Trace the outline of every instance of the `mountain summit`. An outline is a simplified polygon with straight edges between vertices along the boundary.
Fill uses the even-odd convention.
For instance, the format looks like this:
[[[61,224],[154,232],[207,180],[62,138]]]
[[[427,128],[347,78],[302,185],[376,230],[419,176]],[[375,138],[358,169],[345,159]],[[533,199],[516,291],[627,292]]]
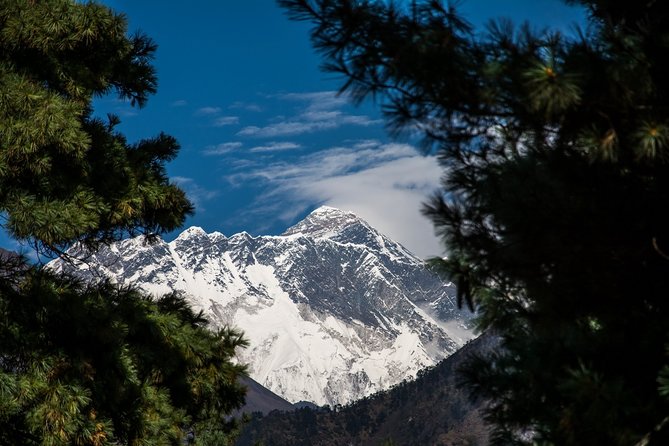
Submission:
[[[303,220],[286,230],[282,235],[286,236],[293,235],[300,235],[309,236],[315,238],[336,238],[346,231],[355,230],[373,230],[366,222],[351,212],[347,212],[327,206],[322,206],[313,211]]]
[[[354,214],[350,212],[343,211],[329,206],[321,206],[312,212],[303,220],[286,230],[282,235],[292,235],[297,234],[310,235],[316,237],[326,237],[350,225],[363,223],[363,221]]]
[[[109,276],[121,283],[133,284],[157,295],[172,291],[184,292],[197,310],[202,309],[215,327],[230,325],[243,329],[251,345],[240,354],[240,360],[249,363],[251,377],[288,401],[310,401],[320,404],[343,404],[389,387],[413,376],[421,369],[431,365],[454,352],[472,334],[465,330],[467,321],[456,309],[453,286],[442,281],[425,268],[422,262],[400,245],[381,234],[354,214],[329,207],[321,207],[279,236],[254,237],[244,232],[227,237],[217,232],[209,234],[200,228],[189,227],[173,241],[148,244],[140,237],[119,242],[88,256],[85,262],[73,266],[56,259],[50,267],[67,270],[88,280]],[[69,254],[81,258],[84,254],[75,250]]]
[[[328,206],[322,206],[313,211],[303,220],[285,231],[282,235],[286,236],[295,235],[302,235],[317,239],[327,239],[344,244],[358,244],[377,251],[395,261],[410,261],[411,263],[420,262],[411,252],[398,243],[390,239],[373,228],[365,221],[351,212],[347,212]]]

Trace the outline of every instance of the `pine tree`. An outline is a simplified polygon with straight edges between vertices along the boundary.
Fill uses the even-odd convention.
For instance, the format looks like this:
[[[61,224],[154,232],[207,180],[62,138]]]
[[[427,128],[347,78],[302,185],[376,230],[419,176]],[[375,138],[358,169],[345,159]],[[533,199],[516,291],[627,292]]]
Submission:
[[[204,317],[190,309],[183,296],[169,295],[153,301],[137,290],[107,283],[88,285],[29,264],[16,255],[0,250],[0,445],[180,445],[190,432],[196,444],[221,444],[233,426],[226,414],[243,404],[244,390],[236,381],[245,368],[234,362],[235,351],[246,344],[238,332],[228,329],[211,332]],[[56,256],[76,242],[91,249],[127,235],[145,234],[149,243],[153,236],[179,227],[193,209],[184,192],[169,181],[164,164],[176,156],[179,147],[174,137],[163,134],[131,144],[117,129],[119,118],[111,115],[102,120],[93,113],[92,99],[110,93],[141,107],[156,88],[156,77],[151,62],[156,46],[146,35],[128,36],[125,17],[97,3],[68,0],[7,0],[0,3],[0,209],[3,229],[16,238],[34,245],[38,252]]]
[[[324,68],[343,77],[342,89],[358,101],[373,98],[381,105],[393,133],[408,131],[423,135],[426,150],[435,150],[444,168],[443,186],[424,208],[444,242],[448,258],[431,262],[457,284],[459,302],[477,310],[479,330],[491,330],[501,336],[501,350],[471,362],[465,373],[465,382],[477,395],[490,399],[488,418],[495,427],[495,444],[616,445],[669,444],[669,370],[666,345],[669,340],[669,207],[669,63],[669,4],[665,2],[630,2],[603,0],[573,0],[569,3],[584,6],[588,19],[587,28],[567,35],[553,30],[537,30],[528,24],[514,26],[507,20],[493,20],[483,32],[475,31],[453,6],[438,0],[403,2],[364,0],[278,0],[292,18],[313,22],[312,41],[325,60]]]
[[[10,0],[0,7],[0,176],[0,206],[6,217],[4,228],[17,238],[34,243],[41,250],[56,254],[73,241],[80,240],[93,245],[139,231],[151,234],[171,230],[180,226],[193,208],[182,191],[168,181],[163,163],[175,157],[179,147],[174,138],[163,134],[131,145],[115,128],[120,120],[114,115],[105,120],[93,117],[92,102],[94,97],[115,92],[123,99],[141,107],[156,88],[155,72],[150,62],[156,46],[148,37],[140,34],[128,38],[124,17],[101,5],[61,0]]]

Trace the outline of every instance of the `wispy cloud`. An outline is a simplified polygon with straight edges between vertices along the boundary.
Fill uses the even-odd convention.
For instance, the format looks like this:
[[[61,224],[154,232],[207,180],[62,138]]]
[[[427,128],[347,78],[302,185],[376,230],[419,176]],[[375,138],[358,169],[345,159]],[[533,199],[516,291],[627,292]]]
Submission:
[[[215,127],[223,127],[228,126],[235,125],[239,124],[239,117],[230,115],[220,116],[222,109],[221,107],[208,106],[197,109],[194,115],[206,117],[212,120],[211,125]]]
[[[187,105],[189,103],[185,100],[176,100],[170,104],[172,108],[173,107],[183,107]]]
[[[293,117],[275,117],[276,121],[265,126],[246,126],[239,131],[237,135],[265,138],[270,138],[284,136],[293,136],[315,132],[335,129],[345,125],[368,126],[381,123],[381,120],[375,120],[363,115],[349,115],[340,110],[348,102],[344,96],[337,96],[336,92],[330,91],[323,92],[301,93],[290,93],[272,96],[284,101],[293,101],[301,103],[301,111]]]
[[[267,138],[283,136],[293,136],[320,131],[335,129],[345,125],[369,126],[383,122],[379,120],[373,120],[366,116],[346,115],[340,112],[330,112],[328,113],[323,113],[318,116],[303,114],[295,118],[261,127],[255,126],[248,126],[241,129],[237,134],[240,136],[250,136]]]
[[[245,127],[236,134],[240,136],[270,137],[287,136],[294,136],[317,131],[337,128],[339,125],[333,122],[307,122],[290,121],[286,122],[280,122],[263,127],[253,126],[249,126]]]
[[[235,116],[223,116],[215,119],[213,125],[216,127],[220,127],[233,125],[237,125],[239,122],[239,117]]]
[[[123,109],[119,108],[116,110],[116,114],[122,117],[128,118],[133,117],[138,115],[137,111],[133,109]]]
[[[229,166],[231,170],[242,171],[247,170],[256,167],[260,164],[256,160],[250,159],[231,159],[227,161],[228,168]],[[233,183],[232,178],[228,178],[230,181],[232,186],[237,186],[238,184]]]
[[[212,145],[205,148],[202,153],[209,156],[227,154],[241,148],[244,145],[240,142],[227,142],[219,144],[215,145]]]
[[[321,91],[319,92],[295,93],[286,93],[277,95],[280,99],[292,101],[307,102],[311,110],[324,110],[338,108],[342,107],[351,101],[345,94],[339,94],[335,91]]]
[[[208,107],[203,107],[198,109],[196,112],[197,115],[213,115],[217,114],[221,112],[221,108],[219,107],[207,106]]]
[[[292,150],[301,148],[301,145],[293,142],[270,142],[269,144],[254,147],[248,150],[252,153],[269,152]]]
[[[277,142],[273,141],[266,144],[255,146],[245,150],[245,152],[252,153],[275,152],[285,151],[299,149],[303,146],[294,142]],[[228,142],[207,146],[202,152],[202,154],[207,156],[224,155],[239,151],[243,146],[243,142]]]
[[[423,201],[438,187],[442,171],[434,157],[420,155],[415,148],[402,144],[382,144],[372,140],[353,142],[349,147],[338,147],[304,156],[295,162],[278,162],[229,176],[230,183],[242,186],[248,182],[264,183],[268,190],[248,211],[249,220],[257,221],[259,217],[277,216],[288,224],[307,210],[321,204],[325,204],[354,212],[391,237],[401,242],[420,257],[438,255],[442,252],[431,225],[420,211]]]
[[[195,180],[191,178],[179,176],[170,177],[173,183],[177,184],[180,188],[184,190],[187,196],[195,207],[197,212],[205,212],[206,210],[203,205],[207,201],[211,200],[219,195],[218,191],[206,189],[195,182]]]
[[[353,147],[353,148],[358,149],[369,149],[379,147],[381,144],[381,142],[377,140],[373,139],[368,139],[364,140],[359,140],[354,142]]]
[[[254,103],[238,102],[240,101],[236,102],[235,102],[228,107],[230,109],[240,109],[253,112],[260,112],[264,110],[260,105]]]

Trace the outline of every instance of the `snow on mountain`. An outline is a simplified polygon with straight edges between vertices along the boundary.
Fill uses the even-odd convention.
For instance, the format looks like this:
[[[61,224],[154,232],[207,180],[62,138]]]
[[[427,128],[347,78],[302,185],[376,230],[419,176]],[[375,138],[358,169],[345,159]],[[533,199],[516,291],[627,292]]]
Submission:
[[[320,404],[344,404],[415,376],[417,371],[451,354],[472,335],[466,330],[467,316],[459,313],[454,302],[454,286],[445,283],[426,270],[423,263],[399,244],[382,235],[354,214],[323,206],[280,236],[253,237],[244,232],[228,237],[216,232],[209,234],[197,227],[188,228],[172,242],[159,241],[149,244],[141,237],[118,242],[91,255],[73,249],[69,254],[86,260],[72,265],[56,259],[49,267],[70,272],[90,280],[101,277],[110,277],[122,283],[136,285],[157,296],[174,290],[185,292],[194,308],[203,310],[215,327],[229,325],[242,328],[251,345],[240,354],[240,360],[250,364],[250,377],[289,401],[311,401]]]

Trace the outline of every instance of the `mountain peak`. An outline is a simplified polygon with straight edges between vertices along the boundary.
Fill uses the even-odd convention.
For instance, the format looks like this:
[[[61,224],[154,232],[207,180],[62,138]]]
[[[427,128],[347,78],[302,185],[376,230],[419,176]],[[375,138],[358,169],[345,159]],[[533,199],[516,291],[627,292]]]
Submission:
[[[191,226],[183,231],[177,236],[176,240],[180,240],[180,241],[189,239],[194,238],[201,238],[209,236],[204,229],[198,226]]]
[[[305,219],[318,220],[326,219],[330,221],[337,221],[341,222],[350,221],[348,222],[357,221],[362,221],[362,219],[352,212],[329,206],[324,205],[312,211]]]
[[[363,220],[352,212],[340,210],[340,209],[328,206],[321,206],[313,211],[304,219],[286,230],[282,235],[286,236],[289,235],[302,234],[320,238],[330,238],[338,234],[346,228],[355,225],[362,226],[371,231],[371,227]]]
[[[310,215],[325,215],[348,214],[353,214],[350,212],[341,210],[341,209],[325,205],[323,205],[311,212]]]

